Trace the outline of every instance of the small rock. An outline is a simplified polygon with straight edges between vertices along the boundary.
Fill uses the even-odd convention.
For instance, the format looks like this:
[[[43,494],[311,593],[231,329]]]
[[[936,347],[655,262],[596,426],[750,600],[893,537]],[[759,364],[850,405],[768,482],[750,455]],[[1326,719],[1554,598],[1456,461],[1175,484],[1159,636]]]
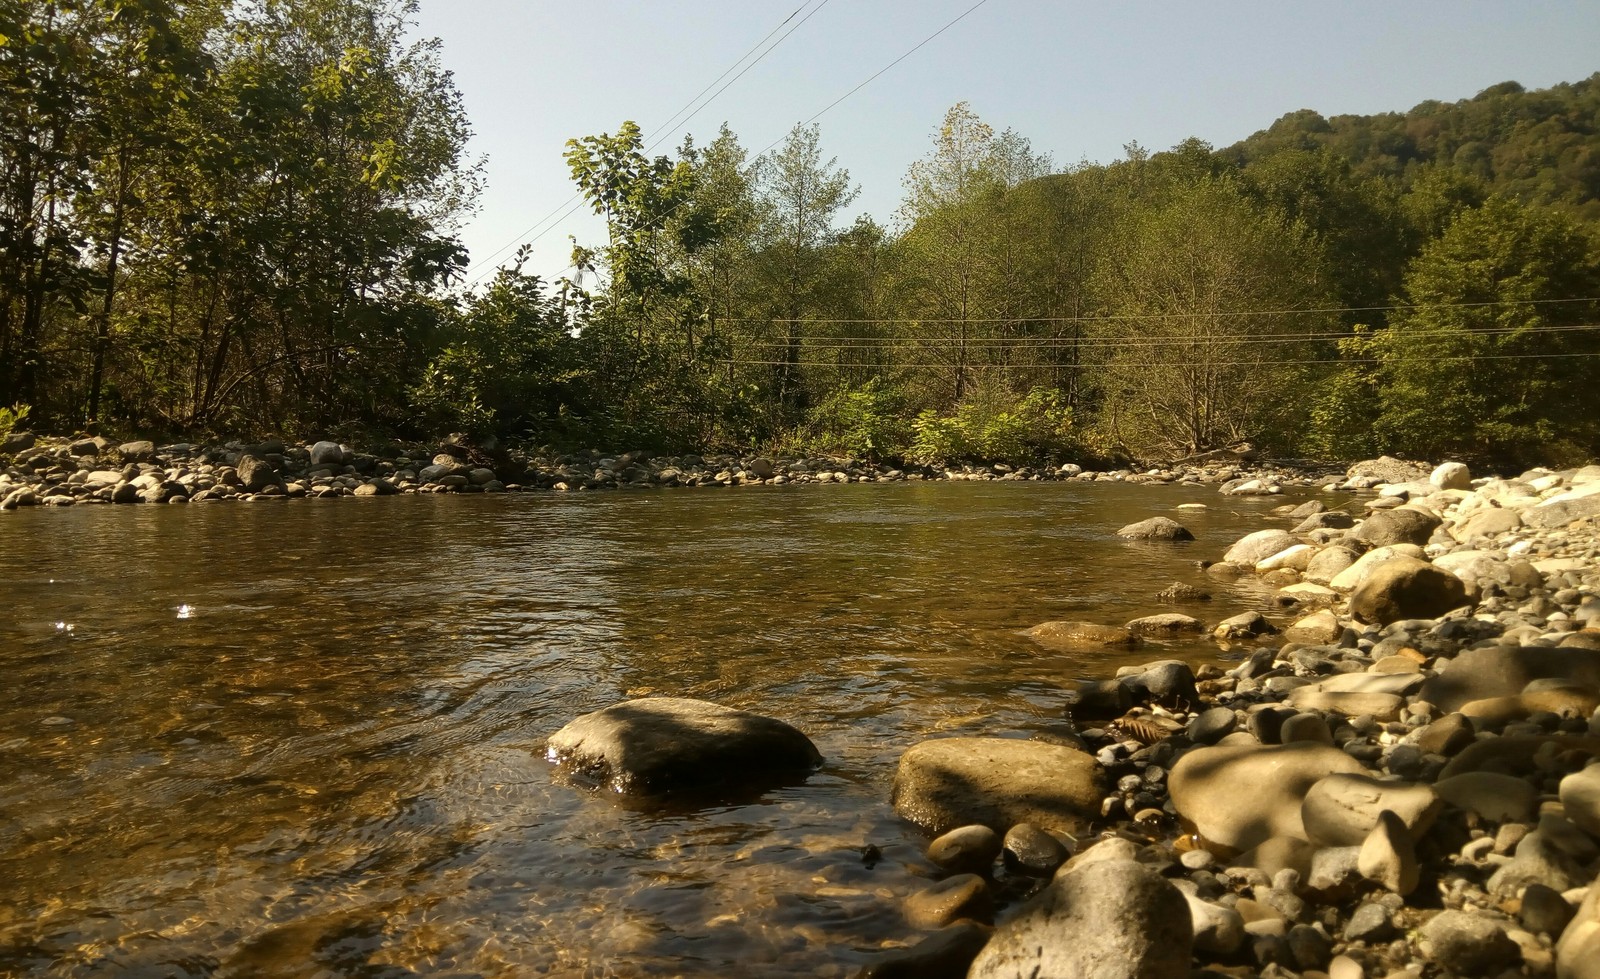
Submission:
[[[1068,858],[1068,848],[1056,837],[1028,823],[1020,823],[1008,830],[1003,840],[1003,853],[1006,866],[1012,870],[1029,876],[1050,877]]]
[[[966,918],[978,921],[988,921],[993,911],[993,902],[986,880],[975,874],[958,874],[906,897],[904,908],[907,921],[915,927],[929,929],[941,928],[961,918]]]
[[[1173,542],[1192,541],[1196,538],[1191,532],[1180,524],[1166,517],[1157,516],[1124,527],[1117,531],[1117,536],[1130,539]]]
[[[987,874],[1001,851],[1002,845],[1000,836],[991,828],[981,825],[968,825],[951,830],[933,840],[926,851],[928,859],[943,870],[955,873],[970,873]]]
[[[1450,910],[1442,912],[1423,925],[1420,931],[1420,948],[1428,960],[1449,971],[1464,976],[1489,976],[1504,968],[1514,966],[1521,958],[1520,948],[1506,934],[1500,922],[1477,913]]]
[[[1420,879],[1420,868],[1415,854],[1414,845],[1405,825],[1397,815],[1386,810],[1380,814],[1377,824],[1362,844],[1358,857],[1358,868],[1363,877],[1380,884],[1389,890],[1404,896],[1416,889]]]

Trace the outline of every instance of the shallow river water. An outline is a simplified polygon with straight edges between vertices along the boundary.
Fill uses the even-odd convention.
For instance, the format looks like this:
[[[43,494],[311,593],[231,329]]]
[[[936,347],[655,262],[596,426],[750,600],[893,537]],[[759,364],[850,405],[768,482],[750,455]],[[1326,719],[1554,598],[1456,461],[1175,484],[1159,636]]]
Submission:
[[[1205,641],[1100,657],[1047,652],[1018,631],[1051,618],[1117,623],[1163,609],[1153,595],[1174,579],[1205,584],[1218,598],[1196,614],[1210,621],[1265,603],[1265,595],[1205,581],[1194,562],[1216,557],[1278,502],[1220,498],[1212,489],[1072,484],[932,483],[555,495],[390,498],[180,507],[101,507],[0,516],[0,976],[847,976],[883,947],[914,940],[897,903],[929,877],[922,834],[893,815],[888,792],[899,754],[921,739],[958,734],[1033,737],[1060,727],[1062,692],[1075,679],[1174,654],[1198,663],[1217,654]],[[777,716],[807,731],[827,760],[810,779],[739,805],[650,807],[560,784],[543,758],[543,739],[577,714],[646,692],[704,698]],[[1178,516],[1201,540],[1177,547],[1121,542],[1114,530],[1155,513]],[[1206,502],[1208,511],[1175,513],[1181,502]]]

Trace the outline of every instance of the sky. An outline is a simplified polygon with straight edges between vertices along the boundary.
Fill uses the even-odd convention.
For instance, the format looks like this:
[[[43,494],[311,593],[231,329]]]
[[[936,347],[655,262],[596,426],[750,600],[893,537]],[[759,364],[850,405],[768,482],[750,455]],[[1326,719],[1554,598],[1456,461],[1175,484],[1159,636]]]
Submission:
[[[1224,147],[1303,107],[1329,115],[1405,110],[1424,100],[1457,101],[1508,79],[1536,89],[1600,72],[1600,3],[1595,0],[1167,0],[981,0],[422,0],[415,31],[441,40],[443,65],[453,73],[474,131],[469,153],[485,160],[486,190],[460,232],[473,257],[468,282],[490,274],[520,243],[533,241],[528,271],[550,277],[566,273],[572,242],[603,245],[604,224],[584,210],[558,221],[577,201],[563,155],[568,138],[615,132],[624,119],[638,122],[657,153],[671,153],[687,131],[703,146],[725,122],[753,156],[926,40],[922,47],[819,117],[823,151],[850,172],[861,193],[840,223],[864,213],[889,224],[901,200],[901,180],[912,162],[928,153],[945,111],[962,99],[995,130],[1014,129],[1059,166],[1119,159],[1130,140],[1157,151],[1193,136]],[[694,98],[730,68],[752,66],[708,103]],[[661,128],[689,105],[700,106],[687,121]]]

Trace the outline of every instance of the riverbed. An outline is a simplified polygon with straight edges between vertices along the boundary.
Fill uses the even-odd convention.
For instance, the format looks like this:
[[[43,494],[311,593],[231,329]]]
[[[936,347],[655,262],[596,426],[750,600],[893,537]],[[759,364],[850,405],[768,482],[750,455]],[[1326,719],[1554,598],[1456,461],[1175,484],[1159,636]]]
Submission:
[[[1180,609],[1211,623],[1248,608],[1271,611],[1267,588],[1207,581],[1195,562],[1219,555],[1285,498],[1221,497],[1210,487],[969,482],[357,499],[18,512],[0,516],[0,882],[0,976],[494,976],[850,976],[880,948],[914,940],[897,903],[932,875],[920,833],[894,816],[887,797],[898,755],[921,739],[960,734],[1046,738],[1061,727],[1062,696],[1073,680],[1172,655],[1200,663],[1218,655],[1209,639],[1100,655],[1049,652],[1019,633],[1052,618],[1116,623],[1166,610],[1154,595],[1174,580],[1205,586],[1216,600]],[[649,693],[702,698],[779,717],[806,731],[827,761],[809,780],[738,804],[642,806],[561,783],[543,759],[543,739],[577,714]],[[1175,546],[1120,541],[1117,528],[1159,513],[1179,518],[1200,540]]]

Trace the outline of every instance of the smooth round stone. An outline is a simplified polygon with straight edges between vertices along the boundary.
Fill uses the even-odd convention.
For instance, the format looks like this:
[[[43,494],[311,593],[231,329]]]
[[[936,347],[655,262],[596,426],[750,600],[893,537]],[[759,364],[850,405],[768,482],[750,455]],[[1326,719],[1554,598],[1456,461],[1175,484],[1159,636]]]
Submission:
[[[1328,745],[1333,745],[1333,738],[1326,722],[1318,714],[1302,713],[1293,716],[1284,721],[1280,729],[1280,736],[1282,743],[1310,742]]]
[[[1232,709],[1224,707],[1214,707],[1200,713],[1189,720],[1186,730],[1187,736],[1197,744],[1212,745],[1234,731],[1237,724],[1237,716]]]
[[[1321,779],[1308,791],[1302,806],[1302,816],[1308,840],[1320,847],[1351,846],[1361,844],[1378,824],[1380,814],[1386,810],[1393,812],[1410,835],[1418,838],[1430,828],[1443,804],[1431,787],[1423,784],[1383,781],[1366,775],[1340,774]]]
[[[906,918],[913,927],[929,929],[940,928],[962,918],[986,922],[992,914],[993,902],[986,880],[975,874],[960,874],[939,882],[907,897],[904,906]]]
[[[1478,913],[1465,911],[1444,911],[1428,921],[1420,930],[1421,948],[1426,958],[1445,969],[1462,976],[1488,976],[1517,963],[1521,957],[1520,949],[1506,934],[1501,923]]]
[[[1085,831],[1098,816],[1105,791],[1104,771],[1093,756],[1074,748],[1041,742],[994,738],[949,738],[926,741],[912,747],[901,757],[892,792],[893,805],[901,816],[935,833],[976,822],[1001,831],[1022,822],[1074,835]]]
[[[929,860],[944,870],[955,873],[988,873],[1001,850],[1002,842],[1000,837],[993,829],[983,825],[969,825],[954,829],[931,841],[926,854]]]
[[[1319,744],[1305,742],[1279,746],[1224,746],[1194,749],[1183,756],[1168,777],[1169,796],[1179,815],[1196,827],[1203,840],[1236,850],[1246,850],[1274,836],[1306,837],[1300,809],[1306,793],[1318,781],[1331,774],[1363,774],[1366,767],[1339,749]]]
[[[1582,770],[1567,776],[1560,783],[1559,796],[1566,816],[1572,823],[1600,840],[1600,764],[1592,764]]]
[[[1358,869],[1362,876],[1379,884],[1391,891],[1404,896],[1415,890],[1420,880],[1420,869],[1411,837],[1401,819],[1392,812],[1385,810],[1379,816],[1377,824],[1362,844],[1358,856]]]
[[[1003,843],[1004,860],[1007,868],[1030,876],[1049,877],[1068,859],[1068,848],[1056,837],[1033,825],[1022,823],[1013,827],[1006,833]]]
[[[1351,941],[1377,942],[1385,940],[1395,933],[1389,910],[1377,902],[1367,902],[1360,905],[1351,916],[1344,929],[1344,937]]]
[[[1467,772],[1439,780],[1434,785],[1434,792],[1447,804],[1468,812],[1472,812],[1492,823],[1517,823],[1529,821],[1537,810],[1538,791],[1524,779],[1495,772]]]
[[[1559,937],[1575,915],[1575,910],[1560,893],[1543,884],[1534,883],[1527,886],[1522,895],[1518,919],[1529,931]]]

